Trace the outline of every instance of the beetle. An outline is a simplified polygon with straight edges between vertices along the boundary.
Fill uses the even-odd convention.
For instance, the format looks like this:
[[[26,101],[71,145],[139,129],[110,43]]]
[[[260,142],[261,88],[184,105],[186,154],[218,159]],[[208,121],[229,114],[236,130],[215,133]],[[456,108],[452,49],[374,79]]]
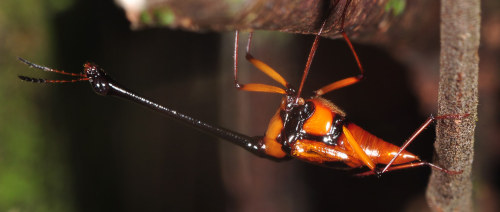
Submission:
[[[138,103],[162,114],[190,125],[195,128],[223,139],[240,146],[258,156],[278,161],[288,160],[294,158],[311,163],[328,167],[337,167],[337,163],[343,163],[352,168],[366,167],[370,170],[359,174],[359,176],[374,175],[380,175],[388,171],[421,166],[428,166],[449,174],[459,174],[463,171],[453,171],[422,160],[417,156],[405,150],[408,145],[424,130],[434,121],[438,119],[460,119],[470,114],[451,114],[436,116],[431,116],[399,147],[375,136],[352,122],[347,118],[346,113],[330,101],[320,96],[333,91],[357,83],[364,79],[364,70],[359,58],[350,40],[344,30],[344,22],[347,9],[352,1],[347,1],[343,9],[340,22],[340,33],[349,47],[356,61],[361,74],[331,83],[315,91],[313,97],[305,99],[300,96],[327,20],[325,19],[315,37],[305,67],[298,90],[291,86],[278,72],[262,61],[255,58],[250,52],[250,48],[253,32],[249,33],[245,57],[248,61],[265,74],[283,86],[284,88],[259,83],[241,84],[238,80],[238,54],[239,30],[235,31],[234,64],[233,70],[235,87],[240,90],[256,92],[275,93],[283,95],[280,106],[269,122],[267,131],[264,136],[248,136],[220,127],[215,126],[156,103],[126,88],[115,81],[101,68],[97,65],[92,63],[85,63],[83,73],[71,73],[54,69],[36,64],[22,58],[18,59],[29,66],[40,70],[77,77],[71,80],[51,80],[20,76],[20,80],[38,83],[70,83],[82,81],[89,81],[93,89],[97,94],[105,96],[113,96]],[[383,170],[376,165],[385,165]],[[337,7],[337,0],[332,7]]]
[[[19,60],[31,67],[45,71],[77,77],[71,80],[50,80],[19,76],[20,80],[38,83],[66,83],[82,81],[89,81],[94,91],[100,95],[117,97],[135,102],[192,126],[238,145],[259,156],[278,161],[288,160],[294,158],[315,164],[330,167],[336,167],[338,162],[343,163],[352,168],[366,167],[370,170],[357,175],[379,175],[388,171],[419,166],[429,166],[449,174],[458,174],[462,171],[451,171],[431,163],[421,160],[415,155],[405,150],[408,145],[428,126],[436,119],[453,118],[461,118],[467,115],[451,115],[431,116],[410,137],[401,148],[375,136],[348,120],[346,113],[333,103],[321,97],[324,94],[356,83],[364,79],[364,70],[350,40],[344,31],[340,32],[353,53],[361,73],[356,76],[340,80],[327,85],[314,92],[315,96],[307,99],[301,98],[301,92],[319,42],[326,21],[316,35],[310,51],[299,89],[294,88],[278,73],[268,65],[252,56],[249,51],[253,33],[249,34],[245,58],[260,70],[283,86],[284,88],[263,84],[252,83],[248,84],[240,84],[237,77],[238,69],[238,48],[239,32],[235,31],[234,66],[234,77],[235,87],[240,90],[283,94],[280,106],[270,121],[265,135],[252,137],[209,124],[154,102],[133,92],[116,82],[98,65],[91,63],[85,63],[83,73],[70,73],[35,64],[19,57]],[[386,165],[383,169],[378,168],[377,164]]]
[[[234,77],[235,87],[241,90],[257,92],[278,93],[284,95],[279,108],[270,121],[266,132],[259,147],[268,156],[278,159],[295,158],[315,164],[331,167],[337,167],[337,163],[341,162],[352,168],[366,167],[371,170],[357,175],[361,176],[374,174],[379,175],[388,171],[420,166],[428,166],[449,174],[458,174],[462,171],[452,171],[422,160],[417,156],[405,150],[408,145],[425,129],[434,121],[438,119],[464,118],[469,114],[450,114],[438,116],[430,116],[410,137],[401,147],[392,144],[377,137],[348,120],[344,111],[330,101],[321,97],[327,93],[359,82],[364,79],[364,69],[352,44],[342,27],[340,33],[348,45],[356,61],[360,74],[356,76],[346,78],[329,84],[315,91],[315,95],[307,99],[301,98],[301,92],[316,50],[319,44],[319,38],[325,25],[325,21],[316,36],[310,51],[299,89],[294,89],[280,74],[260,60],[256,59],[249,53],[253,33],[249,34],[246,50],[246,59],[261,71],[283,86],[284,88],[262,84],[240,84],[237,79],[238,63],[237,58],[234,63]],[[238,57],[238,40],[239,34],[236,30],[235,37],[235,45],[234,58]],[[383,169],[377,168],[377,164],[386,165]]]

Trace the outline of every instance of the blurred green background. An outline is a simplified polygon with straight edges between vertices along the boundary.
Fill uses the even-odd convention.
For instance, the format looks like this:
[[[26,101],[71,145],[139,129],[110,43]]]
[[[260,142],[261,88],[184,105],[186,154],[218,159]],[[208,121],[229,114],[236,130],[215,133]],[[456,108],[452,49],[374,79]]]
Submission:
[[[6,0],[0,2],[0,66],[2,70],[0,74],[0,100],[3,104],[0,108],[0,211],[71,211],[74,206],[74,197],[67,194],[72,192],[72,187],[68,174],[66,144],[60,140],[68,135],[63,131],[58,131],[49,125],[50,121],[48,114],[41,105],[48,106],[42,102],[37,102],[32,99],[42,100],[47,97],[47,93],[24,86],[17,80],[13,78],[22,68],[16,60],[16,56],[23,56],[32,59],[46,62],[53,61],[53,41],[52,20],[55,14],[71,6],[72,1],[39,1],[35,0],[21,1]]]

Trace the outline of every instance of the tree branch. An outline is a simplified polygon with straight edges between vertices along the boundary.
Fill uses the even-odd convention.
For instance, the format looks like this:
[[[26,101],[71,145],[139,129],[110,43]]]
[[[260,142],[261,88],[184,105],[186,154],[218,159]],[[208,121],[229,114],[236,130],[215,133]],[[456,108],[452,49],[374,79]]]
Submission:
[[[439,114],[471,114],[467,118],[456,120],[442,120],[437,123],[437,139],[435,145],[437,155],[435,159],[436,163],[453,170],[464,170],[461,175],[449,175],[434,171],[431,176],[427,192],[427,200],[434,211],[473,211],[471,174],[472,166],[475,123],[477,119],[478,89],[478,57],[480,18],[480,0],[441,0],[441,39],[440,76],[438,100]]]
[[[179,28],[194,31],[231,31],[236,29],[245,30],[269,30],[303,34],[315,34],[321,25],[322,20],[327,19],[326,31],[322,36],[334,38],[339,36],[338,31],[341,27],[341,17],[348,0],[313,0],[309,1],[297,0],[257,0],[235,1],[211,0],[146,0],[141,4],[130,3],[138,1],[117,0],[118,4],[125,9],[128,18],[134,28],[164,26],[172,28]],[[371,38],[386,32],[394,27],[413,26],[411,23],[427,19],[417,14],[432,5],[434,0],[409,1],[403,0],[374,0],[370,1],[360,0],[352,0],[346,12],[345,27],[347,33],[354,38],[360,35],[370,35]]]

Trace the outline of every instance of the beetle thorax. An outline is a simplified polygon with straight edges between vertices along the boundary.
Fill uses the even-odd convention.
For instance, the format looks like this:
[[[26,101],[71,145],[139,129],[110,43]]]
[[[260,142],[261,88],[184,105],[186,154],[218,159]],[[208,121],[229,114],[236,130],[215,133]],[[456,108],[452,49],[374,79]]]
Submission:
[[[283,123],[283,127],[280,135],[277,141],[282,144],[282,147],[285,152],[289,152],[293,144],[298,140],[304,139],[321,142],[331,145],[336,145],[337,136],[341,133],[340,129],[345,120],[345,114],[332,103],[322,98],[313,98],[306,101],[302,100],[296,102],[303,102],[300,104],[290,104],[293,106],[280,111],[280,117]]]
[[[305,102],[301,97],[300,99],[287,97],[285,108],[280,110],[280,117],[283,122],[283,126],[278,142],[283,145],[282,147],[285,152],[290,152],[290,147],[294,142],[303,138],[306,134],[306,132],[303,128],[304,123],[314,112],[314,104],[311,102]]]

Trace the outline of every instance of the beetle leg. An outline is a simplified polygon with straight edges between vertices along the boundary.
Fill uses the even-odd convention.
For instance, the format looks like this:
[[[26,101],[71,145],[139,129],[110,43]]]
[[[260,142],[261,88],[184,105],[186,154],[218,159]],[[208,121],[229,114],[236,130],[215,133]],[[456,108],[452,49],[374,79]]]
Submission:
[[[327,162],[343,162],[347,164],[352,167],[357,167],[359,163],[356,156],[355,158],[351,153],[333,146],[321,142],[304,139],[302,140],[298,140],[291,145],[290,155],[298,159],[317,164],[323,164]]]
[[[443,115],[434,117],[433,115],[430,115],[428,119],[410,136],[400,148],[398,152],[385,167],[381,172],[382,173],[386,172],[394,162],[398,156],[402,155],[401,154],[412,141],[424,130],[434,121],[437,119],[461,118],[469,116],[469,114],[446,114],[448,115]],[[441,169],[445,170],[446,169],[438,167]],[[433,164],[434,166],[432,166],[436,168],[435,165]]]
[[[386,172],[402,169],[417,167],[422,166],[429,166],[445,173],[453,175],[458,174],[460,174],[464,171],[454,171],[446,169],[431,163],[424,161],[417,161],[419,162],[414,162],[392,166],[385,171]],[[378,175],[382,173],[377,173],[376,171],[372,170],[369,171],[357,174],[355,175],[358,176],[367,176],[376,174]]]
[[[348,143],[359,158],[367,167],[373,171],[375,171],[376,166],[375,164],[369,157],[364,150],[360,147],[358,143],[354,138],[349,130],[344,126],[343,125],[342,129]]]
[[[235,87],[241,90],[260,92],[264,92],[285,94],[286,93],[284,89],[274,86],[269,85],[252,83],[253,84],[243,84],[239,83],[237,78],[238,68],[238,51],[239,31],[235,31],[235,36],[234,61],[234,77]],[[287,88],[288,88],[288,82],[277,72],[267,64],[259,60],[254,58],[249,52],[250,47],[253,33],[250,32],[247,45],[246,52],[246,59],[262,72],[274,80]]]
[[[344,7],[343,13],[341,17],[341,27],[340,32],[344,39],[348,45],[356,61],[358,67],[360,71],[360,74],[356,76],[340,80],[327,85],[315,91],[316,96],[320,96],[327,93],[337,89],[341,88],[357,83],[363,79],[364,79],[364,69],[356,52],[350,40],[344,30],[344,22],[346,14],[347,9],[349,5],[351,2],[351,0],[349,0]]]

